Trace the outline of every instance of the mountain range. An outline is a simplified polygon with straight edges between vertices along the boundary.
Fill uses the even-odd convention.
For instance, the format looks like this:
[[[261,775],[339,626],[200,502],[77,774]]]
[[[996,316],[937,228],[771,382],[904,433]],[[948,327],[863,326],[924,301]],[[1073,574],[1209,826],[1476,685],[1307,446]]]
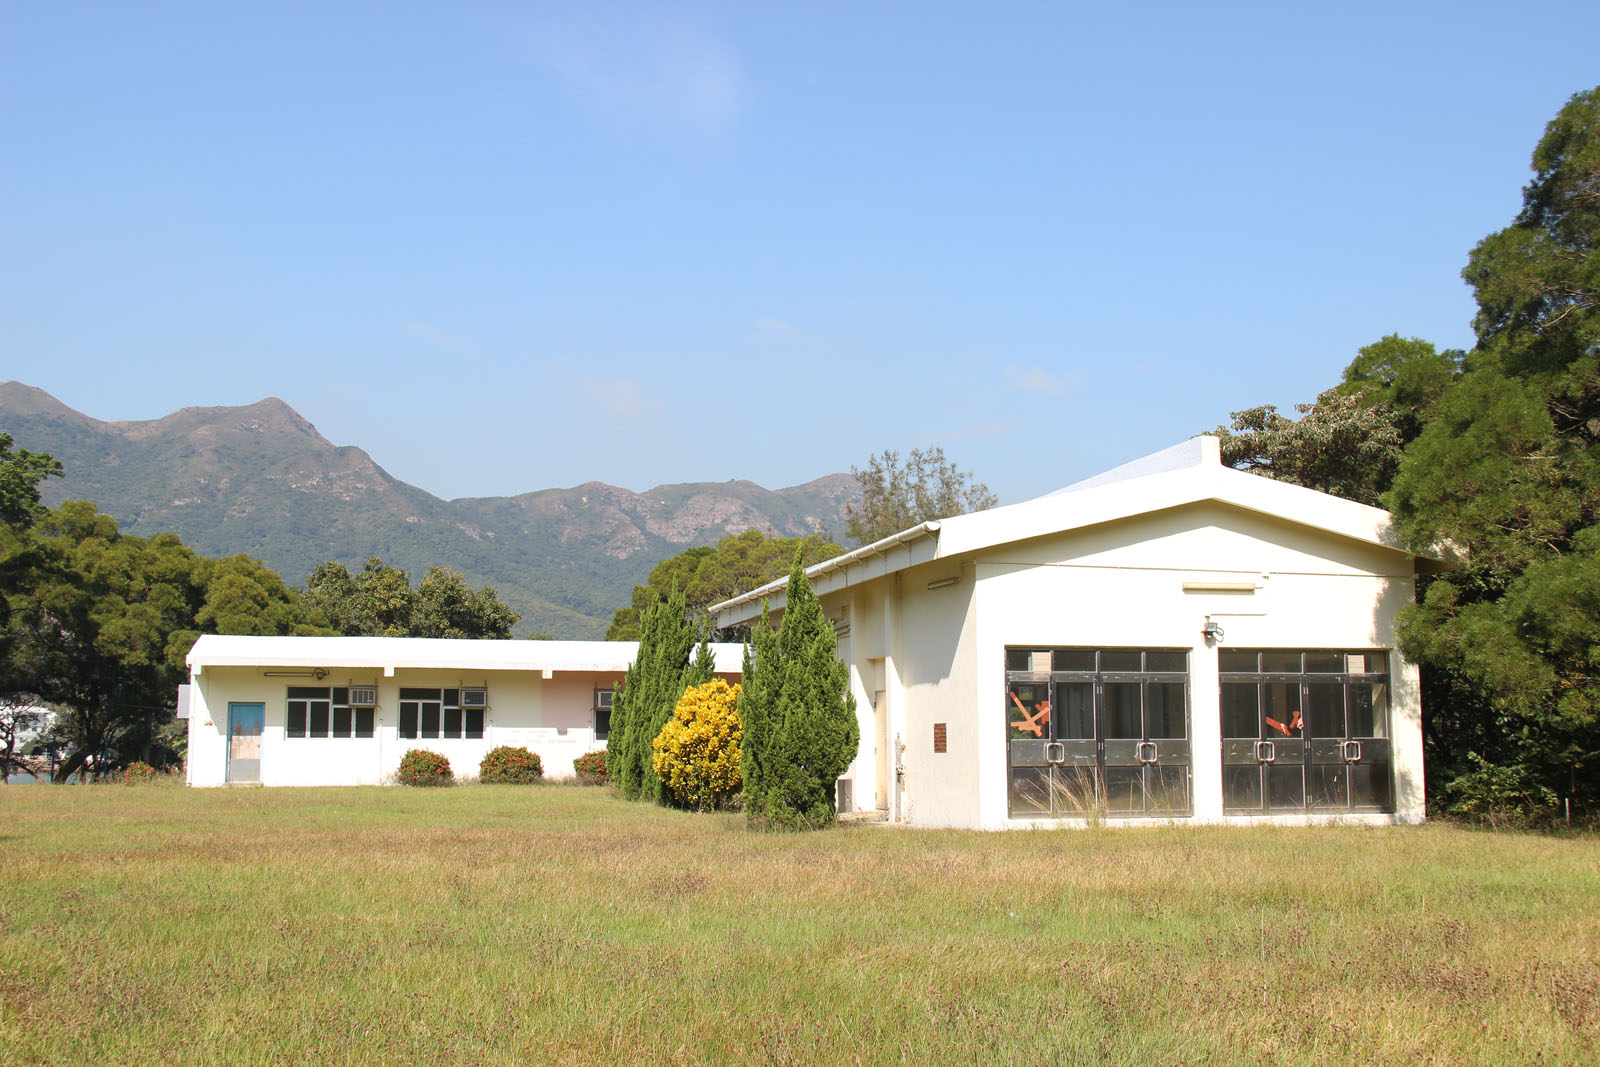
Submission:
[[[0,430],[11,434],[19,448],[50,453],[65,466],[65,477],[44,484],[44,502],[53,506],[66,499],[90,499],[134,535],[174,531],[194,550],[212,556],[246,553],[262,560],[296,586],[321,562],[334,559],[358,570],[372,554],[411,573],[414,582],[433,564],[459,569],[473,586],[488,584],[523,617],[517,631],[574,639],[601,638],[615,608],[628,604],[632,588],[663,558],[753,527],[781,537],[842,532],[846,504],[857,499],[858,489],[850,474],[831,474],[799,486],[770,491],[750,481],[668,484],[638,493],[597,481],[510,496],[445,500],[393,477],[359,447],[334,445],[284,401],[272,397],[247,406],[186,408],[156,420],[104,422],[74,410],[42,390],[17,382],[0,383]]]

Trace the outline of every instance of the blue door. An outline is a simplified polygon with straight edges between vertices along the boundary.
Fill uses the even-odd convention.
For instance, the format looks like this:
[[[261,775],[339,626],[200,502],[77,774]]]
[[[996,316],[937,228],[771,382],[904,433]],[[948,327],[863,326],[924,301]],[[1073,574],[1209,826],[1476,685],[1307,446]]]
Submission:
[[[226,780],[230,783],[258,783],[260,779],[261,744],[264,725],[264,703],[237,703],[229,702],[228,758]]]

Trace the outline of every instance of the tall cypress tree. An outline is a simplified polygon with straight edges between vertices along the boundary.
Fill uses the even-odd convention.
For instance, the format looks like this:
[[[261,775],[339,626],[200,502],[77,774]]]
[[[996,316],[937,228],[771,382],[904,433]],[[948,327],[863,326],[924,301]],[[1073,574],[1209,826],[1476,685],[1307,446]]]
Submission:
[[[834,631],[811,590],[798,557],[788,579],[784,619],[775,633],[765,612],[746,657],[746,672],[739,707],[744,733],[742,764],[747,815],[754,821],[779,829],[820,828],[835,820],[835,783],[856,755],[860,740],[854,699],[849,691],[847,666],[837,658]]]
[[[619,707],[613,706],[613,741],[608,745],[607,770],[627,798],[662,801],[665,793],[652,761],[652,742],[673,711],[691,677],[698,674],[697,664],[706,668],[704,680],[710,680],[710,649],[701,638],[702,652],[691,662],[697,638],[688,617],[684,595],[675,588],[667,600],[646,607],[640,621],[640,641],[636,657],[626,676],[622,693],[618,695],[622,725],[615,726]]]

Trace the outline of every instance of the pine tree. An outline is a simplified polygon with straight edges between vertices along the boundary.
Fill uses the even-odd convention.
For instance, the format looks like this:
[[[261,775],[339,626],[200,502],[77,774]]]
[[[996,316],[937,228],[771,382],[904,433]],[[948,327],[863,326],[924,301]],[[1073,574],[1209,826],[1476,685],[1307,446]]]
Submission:
[[[837,658],[834,631],[811,590],[798,557],[789,574],[784,617],[778,631],[772,631],[766,610],[747,650],[745,679],[738,706],[744,729],[743,770],[746,810],[752,821],[780,829],[819,828],[835,820],[835,783],[856,755],[860,741],[854,699],[849,691],[847,666]]]
[[[663,801],[663,787],[653,765],[653,740],[668,720],[688,684],[703,668],[705,682],[712,676],[710,648],[703,638],[693,664],[690,657],[695,650],[695,633],[688,619],[684,595],[675,588],[667,600],[648,606],[642,615],[639,647],[620,692],[614,700],[612,740],[608,743],[607,770],[627,798]]]

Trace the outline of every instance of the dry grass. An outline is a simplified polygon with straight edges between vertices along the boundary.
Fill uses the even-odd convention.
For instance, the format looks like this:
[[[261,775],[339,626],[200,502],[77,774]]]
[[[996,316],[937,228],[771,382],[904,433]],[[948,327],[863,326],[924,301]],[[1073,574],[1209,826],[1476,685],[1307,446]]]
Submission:
[[[154,1063],[1150,1063],[1593,1063],[1600,1059],[1600,845],[1596,838],[1481,833],[1442,825],[1415,829],[1174,829],[988,834],[849,828],[800,837],[750,834],[739,816],[693,816],[624,803],[603,789],[495,787],[266,791],[104,786],[0,789],[0,1061]]]

